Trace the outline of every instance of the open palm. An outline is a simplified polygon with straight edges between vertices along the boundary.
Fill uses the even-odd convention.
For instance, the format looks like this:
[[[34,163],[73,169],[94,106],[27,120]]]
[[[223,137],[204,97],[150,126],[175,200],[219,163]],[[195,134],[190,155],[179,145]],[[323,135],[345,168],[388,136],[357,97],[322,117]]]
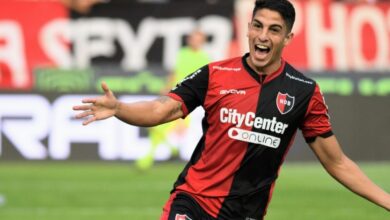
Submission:
[[[86,125],[92,122],[105,119],[111,117],[115,115],[118,107],[118,102],[116,98],[105,82],[104,81],[101,85],[105,95],[95,98],[86,98],[82,100],[83,105],[72,106],[75,111],[83,111],[75,116],[78,119],[86,119],[83,121],[83,125]]]

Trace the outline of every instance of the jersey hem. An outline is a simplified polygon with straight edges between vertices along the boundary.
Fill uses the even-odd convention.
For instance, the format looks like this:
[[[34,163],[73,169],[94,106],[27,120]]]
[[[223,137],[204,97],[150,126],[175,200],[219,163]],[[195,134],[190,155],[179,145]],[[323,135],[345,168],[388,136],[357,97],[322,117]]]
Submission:
[[[305,137],[305,141],[308,143],[313,143],[318,136],[319,136],[323,138],[327,138],[333,135],[334,134],[332,130],[331,130],[329,131],[328,131],[322,134],[317,135],[317,136],[309,137]]]

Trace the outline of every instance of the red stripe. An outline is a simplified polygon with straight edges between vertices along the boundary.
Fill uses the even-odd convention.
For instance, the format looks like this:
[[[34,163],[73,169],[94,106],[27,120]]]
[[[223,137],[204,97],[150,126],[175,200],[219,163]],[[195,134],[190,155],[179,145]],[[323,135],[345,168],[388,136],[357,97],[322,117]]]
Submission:
[[[166,203],[163,209],[162,216],[161,214],[160,220],[168,220],[171,209],[172,204],[174,199],[176,198],[177,194],[177,192],[173,192],[175,193],[172,193],[169,199]]]
[[[277,97],[277,105],[279,109],[282,114],[285,112],[285,106],[286,106],[285,102],[287,98],[287,96],[288,95],[284,94],[279,93]],[[281,102],[282,101],[284,102]]]
[[[281,65],[275,72],[270,74],[266,77],[264,82],[262,83],[265,84],[271,81],[280,75],[283,71],[285,67],[286,62],[285,61],[282,57],[281,61]]]

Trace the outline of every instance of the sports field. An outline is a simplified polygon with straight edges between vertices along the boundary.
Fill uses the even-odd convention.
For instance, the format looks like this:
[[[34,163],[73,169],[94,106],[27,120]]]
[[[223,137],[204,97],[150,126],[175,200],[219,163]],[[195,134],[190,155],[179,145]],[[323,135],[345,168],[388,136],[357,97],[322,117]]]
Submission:
[[[140,172],[130,164],[122,163],[80,163],[64,162],[44,163],[40,162],[30,163],[18,163],[0,162],[0,220],[7,220],[121,220],[125,219],[134,220],[154,220],[159,218],[162,206],[167,198],[173,182],[184,164],[180,163],[169,163],[159,164],[147,172]],[[332,180],[318,164],[301,164],[289,163],[284,166],[281,172],[281,176],[277,184],[266,220],[390,220],[390,214],[354,195]],[[370,164],[360,164],[363,170],[376,182],[390,192],[390,163]]]

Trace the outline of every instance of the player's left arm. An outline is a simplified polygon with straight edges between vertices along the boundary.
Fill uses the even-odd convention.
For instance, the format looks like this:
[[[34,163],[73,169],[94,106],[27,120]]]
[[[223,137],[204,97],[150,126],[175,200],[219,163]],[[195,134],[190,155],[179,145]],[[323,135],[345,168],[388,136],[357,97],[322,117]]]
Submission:
[[[389,211],[390,211],[390,194],[386,192],[371,181],[355,163],[344,154],[335,136],[333,135],[326,138],[318,137],[312,142],[309,145],[328,173],[339,182],[350,190],[357,194],[382,207]]]

